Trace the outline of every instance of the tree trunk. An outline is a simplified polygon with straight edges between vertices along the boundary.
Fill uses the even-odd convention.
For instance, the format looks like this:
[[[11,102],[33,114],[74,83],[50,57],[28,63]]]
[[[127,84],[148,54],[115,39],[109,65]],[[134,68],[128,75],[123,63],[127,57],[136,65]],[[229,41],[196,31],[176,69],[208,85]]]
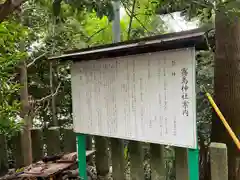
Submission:
[[[25,2],[27,0],[7,0],[3,3],[0,3],[0,23],[5,20],[8,16],[12,14],[14,10],[15,10]]]
[[[54,93],[54,79],[53,68],[53,64],[54,63],[50,62],[50,91],[52,92],[50,92],[52,95],[51,100],[52,116],[52,122],[53,126],[58,126],[58,124],[56,110],[55,96],[53,95]]]
[[[238,135],[240,134],[240,122],[239,118],[240,108],[240,19],[236,15],[228,14],[226,15],[224,10],[219,10],[216,14],[215,26],[216,30],[216,41],[215,64],[215,96],[216,102],[220,109],[232,128],[234,132]],[[213,117],[212,128],[212,141],[217,142],[226,143],[228,148],[229,174],[229,180],[239,180],[240,178],[236,174],[237,167],[236,163],[237,158],[240,154],[232,140],[230,136],[227,132],[220,120],[214,112],[215,119]]]
[[[27,74],[27,70],[26,61],[24,60],[20,62],[20,82],[21,86],[20,93],[22,109],[21,110],[21,116],[24,120],[23,130],[21,136],[21,145],[23,156],[24,161],[24,165],[28,165],[32,163],[32,154],[31,135],[30,129],[31,127],[31,116],[29,116],[30,104],[29,105],[28,94],[28,89]]]

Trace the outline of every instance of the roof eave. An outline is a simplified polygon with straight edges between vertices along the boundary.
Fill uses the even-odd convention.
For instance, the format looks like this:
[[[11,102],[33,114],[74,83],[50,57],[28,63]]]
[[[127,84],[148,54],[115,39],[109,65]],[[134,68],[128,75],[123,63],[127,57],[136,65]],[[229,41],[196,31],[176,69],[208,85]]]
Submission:
[[[87,60],[94,60],[104,58],[116,57],[130,55],[146,53],[167,50],[185,48],[190,47],[194,47],[198,50],[204,50],[208,49],[207,44],[205,38],[205,32],[200,29],[196,29],[194,30],[181,32],[179,33],[173,33],[145,38],[132,41],[128,41],[114,44],[98,46],[90,48],[79,50],[78,52],[74,52],[53,57],[50,57],[49,60],[57,60],[55,59],[64,60],[80,61]]]

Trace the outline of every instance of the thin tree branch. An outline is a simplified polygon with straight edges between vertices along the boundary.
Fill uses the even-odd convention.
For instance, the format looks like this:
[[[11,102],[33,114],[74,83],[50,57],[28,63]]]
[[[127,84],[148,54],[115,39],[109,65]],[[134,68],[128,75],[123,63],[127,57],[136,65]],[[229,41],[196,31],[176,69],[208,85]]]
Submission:
[[[47,99],[57,95],[59,90],[61,86],[61,83],[59,83],[57,89],[56,87],[56,91],[52,94],[46,96],[38,100],[35,101],[38,102],[38,103],[43,101],[47,100]]]
[[[31,62],[27,65],[27,69],[28,68],[31,66],[38,60],[45,56],[47,53],[46,52],[42,54],[36,58],[31,61],[33,62]]]
[[[35,108],[35,107],[32,108],[31,115],[35,117],[38,112],[41,108],[43,106],[39,105],[37,105],[39,106]],[[47,104],[43,111],[47,111],[47,106],[48,108],[50,101],[49,103],[49,98],[47,101]],[[34,105],[35,105],[35,104],[34,103]],[[34,112],[33,113],[33,111],[34,111]]]
[[[41,106],[36,107],[38,108],[33,108],[33,109],[30,113],[31,116],[34,117],[35,117],[37,113],[41,108]],[[34,118],[33,117],[33,119],[34,119]]]
[[[204,37],[206,41],[209,51],[213,52],[214,54],[214,49],[212,47],[210,41],[209,43],[209,39],[208,35],[210,31],[215,30],[212,28],[208,30],[204,35]],[[215,33],[215,32],[214,31],[214,33]]]
[[[132,24],[134,13],[136,2],[136,0],[134,0],[131,13],[129,26],[128,31],[128,36],[127,38],[129,41],[131,33]]]
[[[154,33],[148,30],[145,26],[138,18],[134,13],[133,16],[139,23],[146,31],[154,34]],[[131,12],[129,8],[121,1],[124,8],[128,16],[131,17],[130,12]]]
[[[46,52],[36,58],[31,61],[33,62],[31,62],[27,65],[27,69],[28,68],[31,66],[38,60],[45,56],[47,53]],[[14,75],[13,73],[9,79],[10,81],[14,79],[15,78],[17,78],[15,77],[19,74],[18,73],[14,73]]]
[[[12,74],[8,81],[10,82],[10,81],[14,80],[19,73],[15,73],[13,74]]]
[[[38,105],[38,107],[34,108],[36,107],[32,108],[34,112],[31,112],[31,115],[36,116],[36,115],[41,108],[43,106],[44,106],[44,104],[42,105]],[[44,109],[43,110],[43,111],[47,111],[47,109],[50,103],[48,98],[47,103]],[[36,105],[35,104],[35,106],[36,106]]]
[[[94,33],[90,36],[88,38],[86,42],[89,42],[94,36],[103,31],[107,28],[108,28],[109,25],[105,27],[100,29]]]
[[[44,111],[47,111],[47,109],[50,103],[49,100],[48,100],[46,105],[44,109]]]

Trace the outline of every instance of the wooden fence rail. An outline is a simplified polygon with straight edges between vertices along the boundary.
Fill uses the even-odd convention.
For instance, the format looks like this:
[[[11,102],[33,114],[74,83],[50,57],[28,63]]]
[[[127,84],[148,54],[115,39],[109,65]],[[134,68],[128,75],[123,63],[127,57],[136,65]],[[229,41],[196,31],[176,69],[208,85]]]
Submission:
[[[116,139],[109,139],[104,137],[94,136],[96,137],[89,136],[88,138],[86,147],[90,150],[93,146],[96,150],[94,161],[98,175],[106,180],[110,170],[114,180],[121,180],[125,179],[138,180],[152,179],[153,180],[167,180],[168,176],[166,166],[166,161],[165,161],[167,154],[162,145],[150,144],[146,147],[143,143],[134,141],[129,141],[128,146],[128,158],[124,157],[124,144],[122,140]],[[45,130],[37,128],[31,130],[32,142],[33,159],[35,162],[42,158],[45,155],[51,155],[63,152],[72,152],[76,151],[76,137],[72,129],[53,127]],[[8,157],[13,157],[14,164],[14,168],[22,168],[23,162],[20,145],[20,133],[8,140],[4,135],[0,134],[0,175],[5,174],[8,170],[10,165],[9,162]],[[213,143],[209,147],[211,171],[211,180],[228,180],[227,159],[227,148],[225,144]],[[176,180],[188,180],[189,176],[187,154],[187,150],[182,148],[174,148],[175,154],[173,158],[175,163],[172,168],[174,168]],[[147,170],[144,161],[148,163],[150,170],[150,176],[146,178],[146,172]],[[148,161],[146,160],[144,148],[147,147],[150,154]],[[130,167],[130,171],[129,175],[125,174],[128,170]],[[94,144],[91,143],[94,138]]]

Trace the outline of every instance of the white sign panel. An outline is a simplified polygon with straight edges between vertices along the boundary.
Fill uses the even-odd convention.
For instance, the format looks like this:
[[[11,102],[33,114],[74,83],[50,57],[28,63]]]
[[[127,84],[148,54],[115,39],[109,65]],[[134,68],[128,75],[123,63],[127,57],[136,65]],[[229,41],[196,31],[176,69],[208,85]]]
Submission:
[[[150,53],[116,58],[77,62],[72,65],[72,81],[73,115],[75,132],[96,135],[148,142],[184,147],[193,148],[197,148],[196,125],[196,114],[195,109],[196,105],[195,98],[195,52],[193,48],[183,49]]]

